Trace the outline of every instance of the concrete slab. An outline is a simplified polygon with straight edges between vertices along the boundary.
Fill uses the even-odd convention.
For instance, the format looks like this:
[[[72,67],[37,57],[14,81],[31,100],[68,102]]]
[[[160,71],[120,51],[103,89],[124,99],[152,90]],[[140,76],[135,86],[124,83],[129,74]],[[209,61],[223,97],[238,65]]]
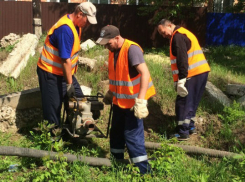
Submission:
[[[87,40],[81,44],[80,43],[80,48],[84,51],[86,51],[91,48],[95,46],[96,44],[91,40],[89,39]]]
[[[25,34],[20,41],[21,42],[18,42],[13,50],[8,56],[6,60],[2,62],[2,63],[0,66],[0,73],[6,76],[15,78],[16,79],[19,75],[22,70],[26,65],[29,59],[29,57],[34,55],[35,53],[35,49],[38,43],[38,39],[36,35],[28,33],[29,34]]]
[[[7,106],[11,107],[15,109],[25,109],[38,108],[42,108],[41,97],[41,93],[39,88],[32,88],[34,89],[25,90],[21,92],[17,92],[5,95],[1,95],[0,98],[0,108]],[[82,92],[83,90],[84,95],[91,95],[91,88],[85,86],[81,86]]]
[[[4,106],[9,106],[13,108],[20,109],[39,108],[43,107],[42,106],[41,101],[41,95],[40,90],[39,88],[35,88],[33,89],[25,90],[21,92],[17,92],[6,95],[4,95],[0,96],[0,108]]]
[[[226,87],[226,90],[227,94],[231,95],[240,96],[244,96],[245,94],[245,85],[232,84],[228,84]]]
[[[208,81],[205,88],[207,93],[212,101],[214,102],[218,102],[225,106],[230,106],[230,105],[232,102],[223,92],[210,82]]]

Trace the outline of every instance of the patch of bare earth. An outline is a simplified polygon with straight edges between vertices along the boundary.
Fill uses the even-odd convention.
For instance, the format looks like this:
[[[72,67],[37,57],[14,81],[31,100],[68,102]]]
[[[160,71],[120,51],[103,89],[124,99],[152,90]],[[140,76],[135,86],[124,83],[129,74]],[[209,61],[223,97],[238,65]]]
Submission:
[[[3,50],[1,51],[0,52],[0,64],[7,58],[8,54],[9,53]]]
[[[233,133],[238,139],[242,144],[245,144],[245,128],[244,124],[240,127],[236,128],[233,132]]]

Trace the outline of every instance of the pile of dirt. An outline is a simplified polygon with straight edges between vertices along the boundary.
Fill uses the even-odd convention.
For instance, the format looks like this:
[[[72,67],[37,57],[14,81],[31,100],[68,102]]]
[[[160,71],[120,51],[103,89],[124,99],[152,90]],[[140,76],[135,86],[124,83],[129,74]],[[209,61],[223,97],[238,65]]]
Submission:
[[[0,65],[2,61],[3,62],[7,57],[9,53],[8,52],[4,50],[0,50]]]

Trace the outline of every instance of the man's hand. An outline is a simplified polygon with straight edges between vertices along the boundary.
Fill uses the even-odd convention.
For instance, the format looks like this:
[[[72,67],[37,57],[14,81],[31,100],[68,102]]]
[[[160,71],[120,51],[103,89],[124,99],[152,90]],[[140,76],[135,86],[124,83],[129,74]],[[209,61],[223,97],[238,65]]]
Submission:
[[[108,90],[104,98],[103,97],[103,101],[106,105],[110,105],[112,103],[113,99],[113,93],[109,90]]]
[[[184,79],[178,80],[177,87],[177,94],[181,96],[182,97],[184,97],[188,95],[188,92],[185,86],[186,80],[186,78],[182,78]]]
[[[71,97],[75,96],[75,90],[73,84],[66,84],[67,88],[67,94],[68,98],[72,98]]]
[[[133,111],[134,109],[134,115],[138,118],[140,119],[145,118],[147,117],[149,113],[148,111],[147,104],[147,100],[135,98],[135,105],[129,110]]]

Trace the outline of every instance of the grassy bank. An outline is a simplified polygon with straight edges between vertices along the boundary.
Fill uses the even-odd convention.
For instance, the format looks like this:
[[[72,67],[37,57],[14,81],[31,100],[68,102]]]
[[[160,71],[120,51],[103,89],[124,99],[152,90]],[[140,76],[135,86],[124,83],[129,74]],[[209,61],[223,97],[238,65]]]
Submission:
[[[211,158],[207,156],[189,156],[181,149],[176,147],[172,147],[166,144],[178,142],[174,140],[167,140],[168,135],[172,133],[175,127],[174,118],[174,105],[176,94],[174,90],[168,55],[168,46],[161,49],[145,49],[145,59],[151,74],[157,93],[149,102],[148,106],[150,114],[144,121],[145,129],[145,137],[146,141],[162,142],[163,147],[158,150],[148,150],[148,157],[157,159],[151,161],[152,171],[151,175],[142,176],[138,173],[138,169],[130,165],[125,166],[116,164],[112,167],[91,167],[85,164],[79,162],[67,163],[65,159],[61,157],[59,161],[55,162],[48,159],[37,159],[8,156],[1,156],[0,165],[0,181],[7,181],[104,181],[176,181],[174,182],[198,181],[202,182],[209,181],[245,181],[245,175],[244,168],[245,160]],[[192,145],[241,153],[245,152],[245,129],[244,110],[236,103],[229,107],[225,107],[210,100],[207,95],[204,95],[197,112],[197,116],[202,120],[202,124],[198,124],[198,135],[194,136],[187,142],[180,144]],[[89,140],[87,145],[67,144],[63,142],[51,142],[51,136],[44,130],[40,133],[36,133],[35,131],[15,134],[7,133],[0,133],[0,142],[2,146],[14,146],[57,151],[61,153],[69,153],[80,155],[99,157],[109,157],[109,139],[93,139]],[[230,83],[245,84],[245,64],[241,61],[245,56],[245,49],[237,46],[230,46],[226,47],[209,47],[205,54],[211,67],[211,72],[208,80],[221,90],[225,92],[226,85]],[[107,79],[107,67],[105,63],[109,54],[102,46],[96,46],[88,51],[79,53],[82,56],[97,59],[96,67],[91,72],[85,67],[79,67],[76,76],[80,84],[91,87],[93,95],[99,91],[103,92],[107,91],[100,82]],[[36,53],[29,61],[26,67],[21,73],[20,77],[16,80],[0,76],[0,81],[1,85],[0,92],[1,95],[17,91],[38,87],[38,82],[36,72],[36,63],[40,53]],[[106,105],[97,124],[106,133],[109,111],[109,107]],[[18,165],[15,172],[9,170],[9,166],[14,164]],[[39,47],[43,44],[43,37],[40,42]],[[129,154],[125,153],[126,158]]]

